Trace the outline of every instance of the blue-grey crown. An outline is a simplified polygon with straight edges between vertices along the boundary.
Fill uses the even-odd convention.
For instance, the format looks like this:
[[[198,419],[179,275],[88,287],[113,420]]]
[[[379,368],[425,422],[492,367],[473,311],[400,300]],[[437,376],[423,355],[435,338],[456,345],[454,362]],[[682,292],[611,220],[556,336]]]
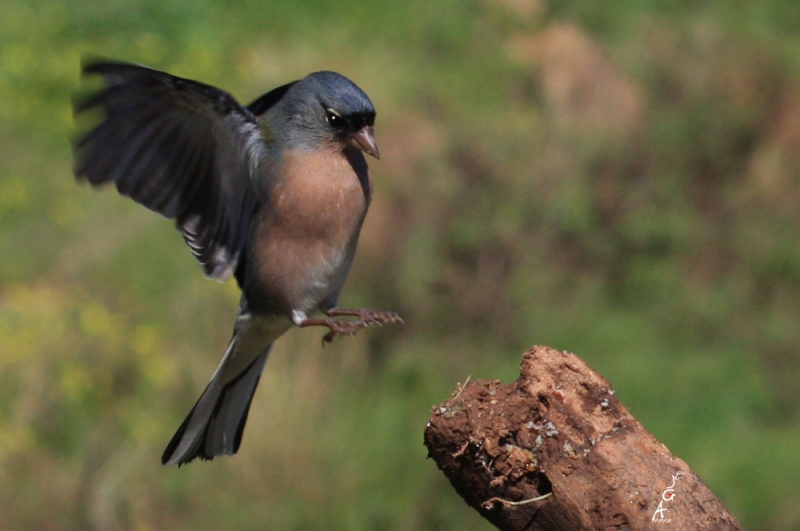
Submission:
[[[335,109],[343,114],[361,114],[376,113],[371,101],[364,91],[343,75],[329,71],[320,71],[308,75],[303,81],[308,82],[309,86],[315,93],[318,99],[322,104]]]

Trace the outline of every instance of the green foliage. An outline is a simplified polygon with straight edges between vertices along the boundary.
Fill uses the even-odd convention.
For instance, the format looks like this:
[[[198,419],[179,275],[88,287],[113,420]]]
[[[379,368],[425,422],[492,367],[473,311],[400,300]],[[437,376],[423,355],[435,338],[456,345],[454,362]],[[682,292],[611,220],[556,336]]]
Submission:
[[[391,3],[309,0],[288,2],[0,0],[0,410],[0,527],[11,529],[486,529],[490,527],[462,503],[426,455],[420,440],[430,409],[467,377],[515,379],[520,354],[534,343],[579,353],[613,383],[624,404],[670,449],[689,463],[748,529],[800,529],[800,394],[800,248],[797,237],[800,226],[800,6],[789,0],[729,2],[483,0]],[[274,86],[323,68],[342,71],[369,92],[379,111],[377,134],[384,160],[372,164],[377,192],[342,305],[398,309],[408,325],[364,332],[323,349],[313,331],[292,331],[278,343],[262,379],[239,456],[177,469],[160,467],[160,452],[208,380],[229,336],[238,296],[235,285],[207,282],[171,225],[112,192],[76,186],[71,173],[72,99],[79,90],[78,71],[83,54],[132,60],[226,88],[246,103]]]

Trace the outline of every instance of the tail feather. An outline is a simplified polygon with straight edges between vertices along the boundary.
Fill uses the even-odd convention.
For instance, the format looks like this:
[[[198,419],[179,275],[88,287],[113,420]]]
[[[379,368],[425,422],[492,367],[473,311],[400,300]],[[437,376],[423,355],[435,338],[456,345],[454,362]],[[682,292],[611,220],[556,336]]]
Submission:
[[[238,451],[253,396],[272,346],[272,343],[260,354],[236,377],[226,383],[220,382],[224,371],[218,370],[207,387],[166,448],[162,456],[162,465],[179,465],[187,463],[198,457],[203,460],[210,460],[219,455],[233,455]],[[236,338],[234,337],[228,350],[230,353],[235,348]]]

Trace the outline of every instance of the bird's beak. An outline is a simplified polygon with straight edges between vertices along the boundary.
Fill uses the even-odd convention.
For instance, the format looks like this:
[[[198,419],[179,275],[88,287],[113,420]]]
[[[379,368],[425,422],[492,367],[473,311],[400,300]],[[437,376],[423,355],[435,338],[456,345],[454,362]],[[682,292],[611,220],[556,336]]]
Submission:
[[[373,127],[368,125],[362,128],[348,137],[345,142],[350,146],[360,150],[373,156],[377,159],[380,159],[380,156],[378,146],[374,136],[374,131]]]

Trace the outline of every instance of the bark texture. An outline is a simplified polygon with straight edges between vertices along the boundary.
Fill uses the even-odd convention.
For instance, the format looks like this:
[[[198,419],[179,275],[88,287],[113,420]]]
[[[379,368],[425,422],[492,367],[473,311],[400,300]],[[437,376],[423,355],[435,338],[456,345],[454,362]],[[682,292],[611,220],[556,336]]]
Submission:
[[[466,502],[501,530],[639,530],[643,529],[696,530],[740,530],[737,521],[681,459],[675,457],[634,419],[618,401],[609,383],[574,354],[536,345],[523,355],[519,380],[504,386],[498,381],[475,381],[458,390],[452,398],[434,408],[424,436],[430,455]],[[518,504],[551,493],[546,499]]]

